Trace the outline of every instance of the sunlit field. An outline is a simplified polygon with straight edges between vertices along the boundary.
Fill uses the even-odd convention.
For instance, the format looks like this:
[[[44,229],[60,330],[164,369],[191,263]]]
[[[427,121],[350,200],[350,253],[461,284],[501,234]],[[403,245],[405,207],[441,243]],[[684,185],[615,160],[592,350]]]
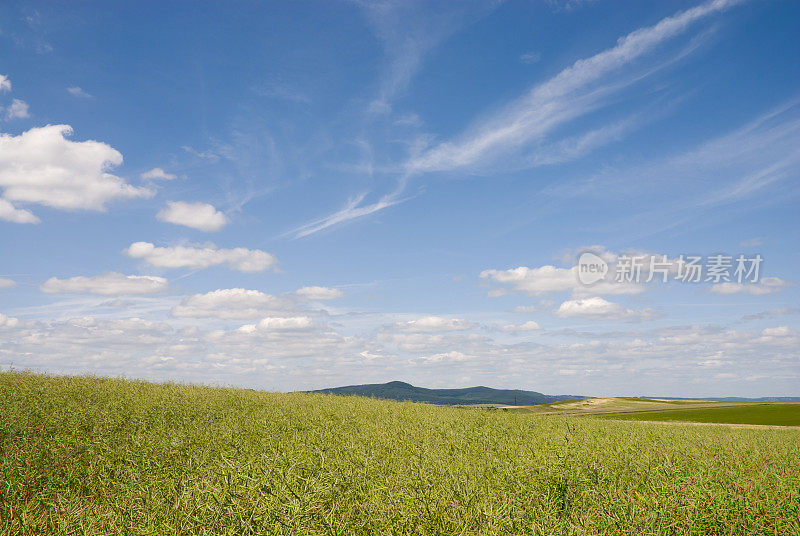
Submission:
[[[603,418],[643,421],[667,421],[713,423],[744,424],[781,426],[800,426],[800,404],[742,404],[738,406],[715,407],[692,409],[677,409],[666,411],[652,411],[637,413],[614,414],[603,416]]]
[[[541,416],[324,395],[262,393],[253,391],[87,378],[58,378],[18,373],[0,374],[0,446],[0,533],[5,534],[627,534],[800,534],[800,431],[792,429],[743,429],[616,422],[587,417]]]

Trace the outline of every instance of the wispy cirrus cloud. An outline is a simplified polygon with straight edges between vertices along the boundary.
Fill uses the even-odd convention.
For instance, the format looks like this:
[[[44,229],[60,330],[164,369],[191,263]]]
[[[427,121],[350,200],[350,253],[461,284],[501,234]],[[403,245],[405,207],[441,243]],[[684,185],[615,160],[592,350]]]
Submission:
[[[600,106],[599,98],[616,89],[612,85],[598,88],[593,84],[618,71],[623,67],[651,52],[664,42],[684,32],[694,23],[715,13],[722,12],[742,0],[713,0],[661,20],[656,25],[639,29],[619,39],[615,46],[588,58],[579,60],[550,79],[531,88],[527,93],[503,107],[500,111],[467,129],[458,139],[441,143],[408,162],[407,166],[412,172],[440,171],[464,168],[498,156],[543,136],[557,127]]]
[[[407,0],[358,0],[354,1],[362,8],[371,27],[383,46],[386,57],[386,65],[380,79],[377,97],[370,103],[369,111],[373,113],[385,113],[391,110],[392,102],[399,94],[405,91],[420,68],[426,55],[458,30],[491,12],[500,2],[496,1],[484,2],[476,2],[469,0],[460,0],[438,4]]]
[[[616,45],[587,58],[578,60],[551,78],[530,88],[526,93],[500,107],[498,111],[476,121],[460,135],[432,146],[417,148],[398,170],[398,189],[375,203],[363,204],[365,194],[352,199],[340,211],[302,226],[289,233],[297,237],[307,236],[332,226],[375,213],[398,203],[409,179],[433,172],[473,170],[490,165],[510,153],[529,152],[518,159],[522,168],[556,164],[579,158],[600,147],[624,137],[643,123],[640,117],[632,115],[569,137],[549,141],[547,137],[564,125],[610,104],[622,90],[647,76],[652,69],[632,75],[624,69],[657,49],[660,45],[685,32],[696,22],[726,10],[745,0],[712,0],[663,19],[655,25],[638,29],[620,38]],[[395,26],[388,25],[398,4],[388,2],[376,4],[369,8],[369,13],[388,47],[395,42],[400,44],[396,57],[377,103],[385,108],[390,97],[406,86],[417,67],[424,47],[410,36],[406,42],[395,35]],[[694,45],[677,55],[682,57],[695,49]],[[541,145],[537,151],[530,151],[533,142]]]
[[[562,181],[542,191],[551,198],[607,198],[611,195],[644,206],[656,194],[658,201],[656,207],[624,219],[618,224],[628,229],[646,229],[653,234],[701,218],[707,219],[712,210],[726,210],[732,207],[754,207],[800,192],[789,185],[800,176],[800,151],[796,141],[800,135],[800,99],[794,98],[759,116],[740,127],[683,151],[624,166],[609,166],[588,178]],[[741,242],[741,247],[753,247],[761,243],[759,239]],[[657,190],[652,189],[653,184],[660,185]]]
[[[295,238],[301,238],[319,232],[332,226],[374,213],[402,202],[404,199],[400,198],[397,193],[389,194],[370,204],[361,205],[367,194],[363,193],[358,196],[350,199],[342,209],[330,215],[310,222],[292,230],[287,233]]]

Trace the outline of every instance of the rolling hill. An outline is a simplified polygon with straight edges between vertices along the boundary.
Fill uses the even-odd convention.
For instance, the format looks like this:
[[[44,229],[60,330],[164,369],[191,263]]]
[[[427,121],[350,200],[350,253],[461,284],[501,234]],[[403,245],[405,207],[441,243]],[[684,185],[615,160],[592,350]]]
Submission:
[[[533,391],[495,389],[483,386],[455,389],[431,389],[419,387],[400,381],[394,381],[382,384],[364,384],[322,389],[311,392],[341,395],[355,395],[379,399],[403,401],[423,402],[441,405],[472,405],[476,404],[519,405],[534,405],[573,399],[581,399],[587,397],[576,395],[548,395]]]

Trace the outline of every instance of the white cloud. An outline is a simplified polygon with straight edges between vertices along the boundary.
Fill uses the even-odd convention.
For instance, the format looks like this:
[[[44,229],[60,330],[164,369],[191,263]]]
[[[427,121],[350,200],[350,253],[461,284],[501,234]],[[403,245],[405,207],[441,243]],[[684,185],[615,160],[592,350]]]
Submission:
[[[607,125],[550,143],[544,144],[527,156],[522,159],[521,167],[536,167],[554,165],[578,159],[601,147],[621,140],[643,123],[645,120],[635,114],[626,118]]]
[[[24,101],[20,99],[12,99],[12,104],[5,109],[5,119],[10,120],[20,118],[25,118],[29,117],[29,108],[28,104]]]
[[[540,325],[536,322],[531,320],[519,325],[506,325],[501,327],[500,330],[506,332],[514,332],[533,331],[541,329]]]
[[[42,291],[48,293],[84,293],[108,296],[117,295],[139,295],[160,293],[167,289],[168,283],[165,278],[153,276],[144,276],[126,275],[114,272],[110,272],[102,275],[90,277],[80,276],[67,279],[50,278],[39,287]]]
[[[469,360],[468,356],[458,351],[449,351],[426,356],[421,356],[416,359],[424,363],[440,363],[461,362]]]
[[[50,125],[43,127],[33,128],[17,136],[0,133],[0,185],[3,189],[3,197],[11,202],[35,203],[63,210],[87,210],[104,211],[106,203],[113,200],[151,197],[155,191],[129,185],[121,178],[109,173],[109,169],[120,165],[123,159],[120,153],[105,143],[94,141],[73,142],[64,138],[72,133],[71,127],[64,125]]]
[[[167,202],[167,206],[158,212],[157,218],[162,221],[197,229],[207,232],[214,232],[218,231],[228,224],[229,220],[225,214],[215,209],[213,205],[200,202],[189,203],[187,202],[178,201],[176,202]]]
[[[16,286],[16,282],[11,279],[3,277],[0,277],[0,289],[4,289],[11,288],[15,286]]]
[[[173,180],[177,178],[177,175],[165,172],[162,168],[157,167],[145,172],[140,175],[141,178],[147,180],[157,179],[166,180]]]
[[[19,322],[17,318],[9,317],[3,314],[0,314],[0,328],[12,328],[17,326]]]
[[[454,319],[435,316],[430,316],[404,322],[394,323],[394,327],[402,331],[412,333],[424,333],[454,331],[462,331],[474,328],[476,324],[460,319]]]
[[[643,320],[655,318],[658,314],[651,309],[647,309],[639,311],[627,308],[619,304],[611,302],[599,297],[588,298],[575,300],[570,300],[563,302],[554,315],[564,318],[610,319],[617,319],[626,318]]]
[[[7,91],[11,91],[12,86],[11,82],[7,76],[5,75],[0,74],[0,92]]]
[[[787,337],[792,336],[796,333],[786,326],[779,326],[774,328],[766,328],[761,331],[762,335],[768,337]]]
[[[498,283],[509,284],[516,290],[534,295],[539,295],[553,292],[571,290],[578,284],[575,272],[571,269],[559,268],[549,265],[536,268],[531,268],[523,266],[514,269],[502,270],[485,270],[480,273],[481,278],[493,280]]]
[[[344,296],[344,294],[341,290],[333,288],[317,286],[310,286],[308,287],[303,287],[297,290],[296,294],[302,298],[311,301],[318,301],[335,299]]]
[[[577,267],[565,268],[560,268],[550,265],[535,268],[523,266],[513,269],[503,270],[488,269],[480,273],[481,278],[488,279],[497,283],[510,285],[512,289],[529,295],[543,295],[556,292],[569,291],[575,294],[598,294],[605,295],[610,294],[621,295],[638,294],[644,292],[644,286],[631,282],[618,282],[608,278],[589,286],[581,284],[577,275]]]
[[[177,317],[208,318],[231,318],[242,319],[263,317],[267,315],[269,311],[276,311],[290,308],[291,304],[287,300],[255,290],[248,290],[240,288],[220,289],[203,294],[196,294],[185,299],[178,305],[172,308],[171,315]]]
[[[15,208],[9,201],[0,197],[0,219],[15,223],[40,223],[40,219],[28,210]]]
[[[182,268],[201,269],[218,265],[227,264],[231,269],[243,272],[260,272],[275,267],[277,261],[275,257],[268,253],[261,250],[252,250],[244,248],[220,249],[213,244],[166,247],[156,247],[153,243],[143,242],[135,242],[123,252],[129,257],[142,259],[150,265],[165,268]]]
[[[755,283],[744,283],[726,282],[715,284],[709,289],[710,292],[723,295],[738,294],[763,295],[781,291],[783,289],[793,285],[793,284],[776,277],[766,277]]]
[[[270,317],[264,318],[254,325],[243,325],[238,331],[245,333],[253,333],[261,331],[267,332],[274,331],[289,331],[306,330],[312,327],[312,319],[306,316],[298,317]]]
[[[77,86],[67,87],[67,91],[73,96],[77,98],[93,98],[93,96],[85,91],[81,88]]]

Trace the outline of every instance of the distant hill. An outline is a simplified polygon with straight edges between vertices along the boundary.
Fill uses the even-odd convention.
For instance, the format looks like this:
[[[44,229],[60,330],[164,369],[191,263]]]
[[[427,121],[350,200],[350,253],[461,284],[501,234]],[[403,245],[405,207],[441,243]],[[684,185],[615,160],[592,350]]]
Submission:
[[[442,405],[470,405],[474,404],[519,405],[534,405],[573,399],[580,399],[588,397],[573,395],[546,395],[538,392],[521,390],[509,390],[495,389],[482,386],[457,389],[431,389],[419,387],[400,381],[393,381],[382,384],[367,384],[330,388],[313,391],[315,393],[324,393],[340,395],[355,395],[389,400],[423,402]]]

